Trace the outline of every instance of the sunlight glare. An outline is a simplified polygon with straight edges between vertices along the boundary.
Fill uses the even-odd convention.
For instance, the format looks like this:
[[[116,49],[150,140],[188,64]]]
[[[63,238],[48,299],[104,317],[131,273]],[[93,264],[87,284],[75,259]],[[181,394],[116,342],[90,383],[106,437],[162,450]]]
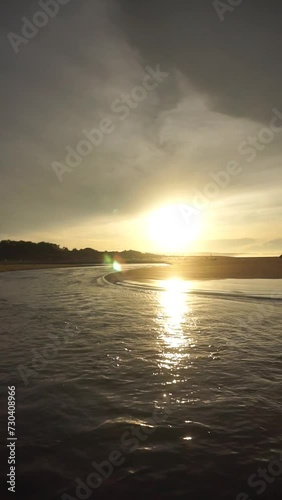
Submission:
[[[196,240],[201,230],[201,223],[199,211],[184,204],[178,204],[176,205],[169,205],[161,208],[150,215],[148,223],[149,227],[149,236],[151,240],[155,242],[160,251],[168,251],[181,252],[186,250],[192,242]]]

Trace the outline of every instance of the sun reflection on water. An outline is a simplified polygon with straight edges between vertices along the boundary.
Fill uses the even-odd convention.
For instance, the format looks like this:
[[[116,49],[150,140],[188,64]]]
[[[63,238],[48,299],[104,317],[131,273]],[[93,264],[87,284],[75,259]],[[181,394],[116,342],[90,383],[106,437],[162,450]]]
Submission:
[[[162,291],[159,292],[158,299],[158,309],[156,318],[159,332],[157,343],[159,351],[158,360],[159,373],[162,377],[162,385],[166,387],[165,393],[168,394],[170,404],[183,404],[194,398],[193,391],[189,386],[190,374],[190,370],[193,366],[195,359],[195,349],[197,342],[195,339],[197,323],[195,317],[193,295],[189,293],[192,289],[192,284],[180,279],[172,279],[163,283]]]
[[[184,316],[187,311],[188,307],[186,296],[184,292],[184,282],[176,279],[165,282],[165,291],[161,292],[159,301],[161,308],[161,315],[164,321],[163,325],[165,331],[163,337],[164,342],[170,346],[177,348],[181,346],[185,340],[182,329],[182,324]]]
[[[191,298],[187,293],[189,289],[188,283],[178,279],[174,279],[164,282],[164,289],[159,296],[159,307],[158,321],[161,326],[161,330],[159,339],[161,352],[161,360],[159,365],[161,369],[177,370],[179,366],[185,362],[189,361],[190,353],[190,348],[195,344],[191,335],[191,328],[193,323],[192,304]]]

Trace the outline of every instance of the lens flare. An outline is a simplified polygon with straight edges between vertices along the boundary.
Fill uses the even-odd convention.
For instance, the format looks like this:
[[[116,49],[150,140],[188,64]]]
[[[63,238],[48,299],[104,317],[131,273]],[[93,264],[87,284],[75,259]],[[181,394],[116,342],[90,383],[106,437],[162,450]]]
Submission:
[[[122,267],[120,263],[116,261],[114,261],[113,264],[113,269],[118,272],[121,272],[122,271]]]

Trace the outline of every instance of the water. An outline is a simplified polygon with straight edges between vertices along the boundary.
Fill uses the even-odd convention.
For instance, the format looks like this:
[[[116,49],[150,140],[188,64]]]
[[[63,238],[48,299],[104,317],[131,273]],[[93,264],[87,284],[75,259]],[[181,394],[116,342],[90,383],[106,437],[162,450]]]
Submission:
[[[0,455],[3,473],[7,474],[7,429],[7,385],[16,385],[17,485],[17,498],[31,500],[89,498],[171,498],[252,500],[258,498],[281,499],[282,464],[278,460],[282,451],[281,403],[282,365],[282,291],[281,280],[233,280],[199,283],[166,282],[157,290],[154,283],[138,286],[128,282],[122,286],[109,284],[104,278],[107,273],[105,268],[77,268],[9,273],[0,275],[1,347],[1,408],[0,419],[3,438]],[[259,469],[266,469],[267,479],[257,478]]]

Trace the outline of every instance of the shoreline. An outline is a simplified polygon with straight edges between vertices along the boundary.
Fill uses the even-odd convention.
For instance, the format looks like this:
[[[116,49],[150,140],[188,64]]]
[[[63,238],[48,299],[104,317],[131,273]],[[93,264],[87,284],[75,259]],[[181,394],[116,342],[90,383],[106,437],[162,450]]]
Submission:
[[[106,279],[111,283],[115,284],[119,281],[123,281],[127,280],[139,282],[148,282],[152,280],[157,281],[172,279],[180,279],[190,281],[196,280],[198,281],[228,279],[282,279],[282,259],[278,257],[217,257],[194,256],[185,258],[169,258],[161,265],[154,265],[156,262],[144,262],[142,268],[137,268],[119,272],[109,272]],[[22,271],[55,269],[62,268],[103,267],[102,263],[56,263],[52,264],[28,263],[10,263],[0,264],[0,273]],[[133,265],[138,263],[127,263]]]
[[[140,269],[133,269],[109,274],[106,278],[110,283],[115,284],[124,281],[134,281],[138,283],[150,283],[150,281],[160,281],[172,279],[179,279],[187,281],[221,280],[228,279],[282,279],[282,260],[278,257],[249,257],[245,258],[227,257],[210,258],[204,257],[188,257],[186,260],[170,262],[169,266],[153,266]]]
[[[42,270],[64,268],[72,268],[95,267],[104,267],[107,265],[103,263],[55,263],[51,264],[37,263],[8,263],[6,264],[0,263],[0,273],[21,271],[28,270]],[[126,264],[133,265],[138,265],[142,264],[150,266],[158,264],[159,265],[164,263],[158,262],[129,262]]]

